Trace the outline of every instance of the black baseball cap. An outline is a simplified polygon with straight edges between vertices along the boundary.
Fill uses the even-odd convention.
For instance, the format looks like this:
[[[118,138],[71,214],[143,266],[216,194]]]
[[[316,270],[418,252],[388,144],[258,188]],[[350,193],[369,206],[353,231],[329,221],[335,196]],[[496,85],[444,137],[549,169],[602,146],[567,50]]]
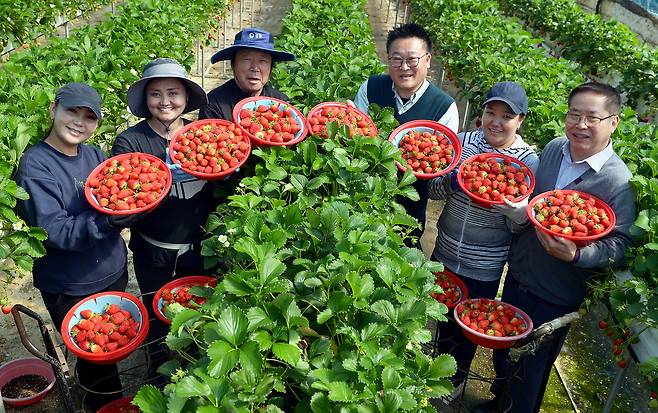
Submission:
[[[525,91],[523,87],[517,83],[512,81],[495,83],[488,93],[483,106],[492,101],[501,101],[509,105],[512,110],[515,114],[521,114],[526,115],[528,111],[528,99]]]
[[[80,107],[85,107],[90,109],[97,116],[98,120],[102,120],[101,105],[101,98],[97,91],[89,85],[81,83],[72,82],[66,84],[58,89],[54,100],[65,108]]]

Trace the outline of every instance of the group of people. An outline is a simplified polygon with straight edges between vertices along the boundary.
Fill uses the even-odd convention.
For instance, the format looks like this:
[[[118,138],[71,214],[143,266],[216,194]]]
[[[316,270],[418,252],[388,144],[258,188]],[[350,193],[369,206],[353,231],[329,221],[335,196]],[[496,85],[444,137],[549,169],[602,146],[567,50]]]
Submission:
[[[147,303],[151,294],[177,275],[206,274],[200,253],[203,224],[220,200],[212,195],[218,187],[231,187],[231,181],[207,182],[187,174],[169,159],[167,148],[173,135],[191,121],[181,116],[199,108],[199,119],[214,118],[231,120],[234,104],[248,96],[267,96],[289,101],[286,95],[267,84],[274,62],[293,60],[295,55],[275,49],[271,33],[250,27],[237,34],[232,45],[216,53],[210,61],[230,60],[234,78],[207,94],[190,78],[182,65],[172,59],[158,58],[146,65],[141,78],[128,88],[127,97],[131,113],[144,119],[118,135],[111,150],[112,155],[139,151],[157,156],[171,168],[174,183],[166,200],[149,213],[125,216],[105,215],[90,208],[83,194],[86,176],[107,157],[99,150],[83,143],[94,133],[102,117],[100,95],[88,85],[72,82],[60,88],[49,110],[53,125],[47,135],[23,155],[15,179],[30,195],[30,200],[19,202],[18,210],[28,224],[47,230],[46,255],[34,263],[33,278],[52,320],[58,328],[68,310],[85,297],[101,291],[124,290],[128,280],[126,247],[119,232],[129,227],[136,279]],[[610,137],[619,122],[620,95],[608,85],[589,83],[576,88],[569,97],[569,111],[565,118],[566,137],[555,139],[544,148],[540,158],[518,133],[529,110],[525,89],[515,82],[501,82],[490,88],[483,106],[480,128],[458,134],[463,147],[462,160],[473,154],[494,152],[510,155],[526,163],[536,175],[536,193],[558,188],[576,189],[598,196],[613,208],[618,219],[614,230],[607,238],[580,249],[566,239],[541,234],[529,225],[524,204],[508,203],[490,210],[474,204],[456,187],[454,174],[415,183],[420,201],[399,200],[422,226],[414,235],[418,240],[423,230],[428,199],[444,199],[445,204],[437,225],[439,231],[432,257],[464,280],[472,297],[496,297],[505,264],[509,265],[502,299],[525,310],[537,325],[577,308],[585,296],[585,283],[596,270],[620,262],[631,239],[628,230],[635,217],[635,196],[629,184],[630,172],[613,151]],[[414,23],[393,28],[387,38],[388,74],[372,76],[361,85],[353,103],[367,114],[369,103],[392,108],[399,123],[423,118],[440,122],[457,133],[459,116],[455,100],[426,79],[432,58],[432,43],[426,30]],[[514,375],[524,386],[512,386],[512,412],[538,412],[551,366],[559,351],[567,331],[565,327],[553,345],[526,359],[522,370]],[[87,401],[94,410],[121,394],[116,365],[93,365],[79,358],[76,368],[80,383],[94,391]],[[461,390],[476,348],[465,339],[453,322],[441,326],[443,351],[453,353],[460,369],[452,382]],[[492,386],[496,398],[479,407],[481,412],[494,411],[503,395],[499,386]],[[493,361],[500,379],[506,371],[505,352],[496,352]],[[148,337],[151,341],[165,334],[167,326],[155,323]]]

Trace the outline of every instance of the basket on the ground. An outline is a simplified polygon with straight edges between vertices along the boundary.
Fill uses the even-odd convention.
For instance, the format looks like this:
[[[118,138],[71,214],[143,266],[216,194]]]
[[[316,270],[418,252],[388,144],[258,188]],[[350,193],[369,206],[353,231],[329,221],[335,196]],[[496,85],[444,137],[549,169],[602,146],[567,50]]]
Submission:
[[[475,344],[484,347],[494,349],[502,349],[511,347],[519,340],[526,337],[533,330],[533,323],[529,316],[519,308],[499,301],[483,298],[465,300],[454,308],[454,317],[466,338]]]
[[[446,269],[442,272],[435,273],[435,283],[441,286],[444,292],[440,294],[438,293],[432,293],[432,297],[436,299],[437,301],[446,305],[450,309],[451,309],[468,298],[468,289],[464,282],[454,273]]]
[[[209,276],[186,276],[170,281],[159,289],[154,296],[152,302],[153,309],[157,317],[165,323],[169,324],[172,322],[166,316],[164,308],[167,302],[164,296],[167,294],[171,294],[175,297],[177,292],[182,288],[186,287],[201,286],[209,286],[214,287],[217,283],[217,278]],[[191,299],[195,304],[190,305],[201,305],[205,301],[205,297],[201,300],[192,296]],[[191,300],[184,300],[188,302]]]
[[[3,394],[2,398],[2,402],[8,406],[18,407],[31,405],[43,399],[52,389],[55,383],[55,374],[51,365],[45,361],[34,357],[30,357],[13,360],[0,365],[0,390],[9,382],[16,378],[27,375],[35,375],[44,377],[48,381],[48,386],[44,389],[37,393],[27,397],[15,398],[10,398]]]
[[[138,348],[147,336],[149,324],[146,308],[138,298],[129,293],[117,291],[109,291],[91,295],[74,305],[67,313],[61,325],[61,333],[65,346],[77,356],[93,363],[102,364],[110,364],[115,363],[129,356],[134,350]],[[86,334],[86,340],[80,339],[78,336],[83,330]],[[107,335],[107,340],[103,339],[104,345],[98,336]],[[108,314],[118,307],[119,311],[113,315]],[[123,316],[114,316],[118,313]],[[85,323],[82,327],[79,322]],[[115,332],[119,334],[113,336]],[[109,317],[105,318],[106,313]]]

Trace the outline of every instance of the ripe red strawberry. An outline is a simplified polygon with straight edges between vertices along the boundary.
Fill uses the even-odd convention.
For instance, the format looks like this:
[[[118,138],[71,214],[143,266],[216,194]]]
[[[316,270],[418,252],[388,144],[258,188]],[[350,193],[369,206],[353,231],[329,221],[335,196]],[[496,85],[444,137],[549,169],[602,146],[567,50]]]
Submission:
[[[119,312],[118,313],[112,314],[110,318],[113,323],[117,325],[120,325],[126,318],[123,313]]]
[[[604,329],[608,328],[608,325],[606,321],[604,320],[600,320],[598,324],[598,325],[600,329]]]
[[[6,315],[10,313],[12,308],[11,306],[7,305],[3,306],[2,307],[2,313]]]
[[[94,315],[92,311],[89,309],[85,309],[80,312],[80,316],[85,319],[88,320]]]
[[[121,310],[119,306],[116,304],[109,304],[106,309],[106,312],[108,315],[112,315],[120,311]]]
[[[95,354],[104,352],[103,351],[103,347],[97,344],[91,344],[89,348],[90,352]]]

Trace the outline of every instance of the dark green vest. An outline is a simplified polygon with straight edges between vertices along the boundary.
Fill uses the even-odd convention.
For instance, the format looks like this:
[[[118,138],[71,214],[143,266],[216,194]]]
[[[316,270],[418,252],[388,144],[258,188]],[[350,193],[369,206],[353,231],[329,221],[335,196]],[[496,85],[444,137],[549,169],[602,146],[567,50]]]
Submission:
[[[400,124],[413,120],[429,120],[438,121],[447,111],[450,105],[454,103],[454,99],[431,83],[428,88],[419,100],[407,111],[403,114],[398,113],[395,97],[392,88],[393,81],[389,75],[374,75],[369,78],[367,88],[367,95],[369,103],[375,103],[381,107],[389,107],[394,109],[394,115]]]

